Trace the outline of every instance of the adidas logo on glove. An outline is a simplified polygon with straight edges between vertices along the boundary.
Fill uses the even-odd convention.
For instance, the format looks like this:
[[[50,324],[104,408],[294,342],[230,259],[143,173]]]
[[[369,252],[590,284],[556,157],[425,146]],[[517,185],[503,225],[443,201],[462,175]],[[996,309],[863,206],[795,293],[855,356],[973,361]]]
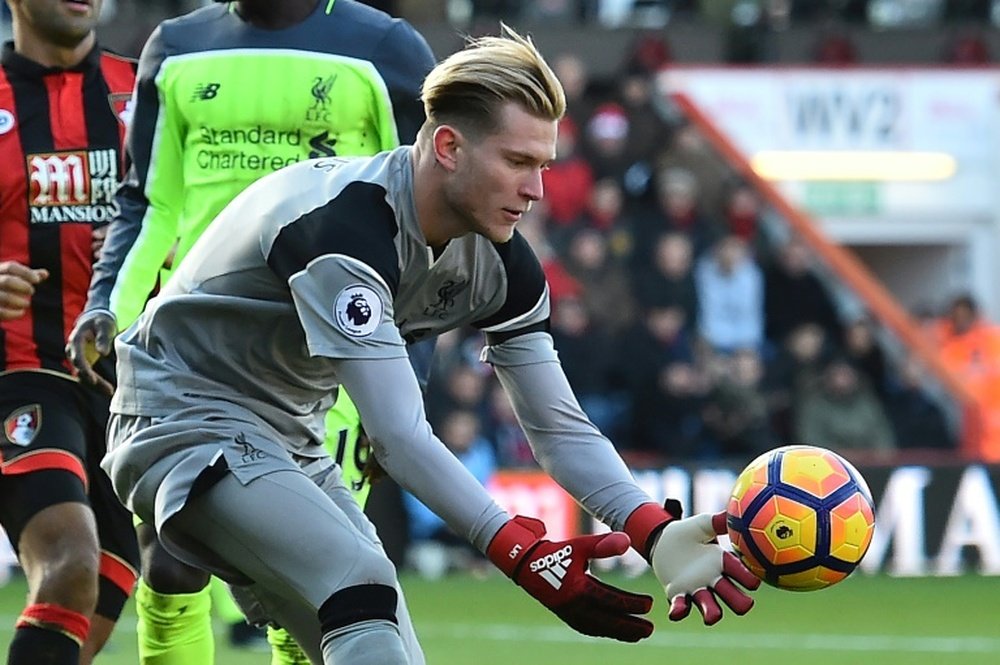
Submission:
[[[556,590],[560,589],[562,585],[562,579],[566,575],[568,566],[572,563],[571,557],[573,550],[571,545],[567,545],[561,549],[534,560],[530,562],[529,567],[531,571],[537,573]]]

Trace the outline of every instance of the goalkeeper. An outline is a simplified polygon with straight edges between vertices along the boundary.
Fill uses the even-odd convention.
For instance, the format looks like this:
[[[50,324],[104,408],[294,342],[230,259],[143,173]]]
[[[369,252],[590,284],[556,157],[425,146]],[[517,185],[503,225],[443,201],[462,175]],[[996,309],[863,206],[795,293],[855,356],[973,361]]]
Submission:
[[[531,41],[509,30],[504,37],[484,37],[435,66],[421,87],[427,118],[414,144],[370,157],[313,160],[288,167],[251,185],[217,216],[173,278],[116,343],[119,385],[110,410],[109,452],[102,462],[120,499],[152,525],[173,554],[250,591],[317,664],[408,665],[408,616],[399,596],[396,572],[370,527],[352,518],[358,506],[328,486],[316,487],[307,459],[321,459],[319,433],[331,391],[342,385],[353,396],[380,467],[480,550],[535,599],[581,633],[635,642],[651,634],[651,598],[609,586],[587,573],[590,559],[623,553],[630,544],[646,557],[666,592],[670,619],[681,620],[695,608],[708,625],[721,620],[724,604],[738,615],[750,610],[753,599],[736,585],[755,588],[760,580],[714,540],[725,528],[724,514],[682,517],[676,501],[659,506],[638,486],[613,446],[586,417],[570,389],[549,334],[550,296],[540,261],[516,227],[524,212],[542,196],[542,172],[555,157],[556,127],[566,108],[562,87]],[[482,358],[493,366],[542,468],[614,533],[551,541],[539,520],[507,514],[434,434],[425,417],[418,381],[407,359],[406,342],[469,324],[486,333]]]
[[[96,350],[107,355],[112,337],[135,321],[158,282],[169,282],[169,274],[158,274],[172,252],[172,268],[182,265],[191,247],[221,209],[248,185],[276,169],[307,158],[372,154],[411,141],[424,118],[419,99],[419,84],[435,61],[424,39],[407,23],[352,0],[243,0],[212,5],[160,24],[143,48],[127,145],[134,164],[117,196],[121,210],[107,237],[101,262],[96,266],[86,308],[70,335],[68,351],[82,378],[112,389],[90,369]],[[139,525],[143,567],[137,594],[139,654],[142,665],[207,665],[214,661],[214,647],[209,612],[208,574],[175,560],[162,548],[151,526]],[[338,403],[332,446],[343,455],[345,473],[353,474],[358,413],[344,400]],[[289,637],[269,631],[275,663],[306,662]],[[350,478],[357,500],[362,503],[369,487],[358,477]],[[320,483],[332,470],[314,466]]]

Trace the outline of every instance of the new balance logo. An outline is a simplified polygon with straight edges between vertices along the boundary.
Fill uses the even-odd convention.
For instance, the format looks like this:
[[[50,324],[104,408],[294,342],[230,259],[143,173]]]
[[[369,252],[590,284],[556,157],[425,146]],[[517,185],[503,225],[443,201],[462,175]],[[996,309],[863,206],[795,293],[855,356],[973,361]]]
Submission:
[[[572,563],[571,557],[573,550],[572,545],[567,545],[561,549],[529,562],[529,569],[533,572],[537,573],[557,591],[561,588],[563,579],[567,573],[569,567]]]
[[[191,97],[191,101],[200,100],[208,100],[216,98],[221,83],[201,83],[195,88]]]

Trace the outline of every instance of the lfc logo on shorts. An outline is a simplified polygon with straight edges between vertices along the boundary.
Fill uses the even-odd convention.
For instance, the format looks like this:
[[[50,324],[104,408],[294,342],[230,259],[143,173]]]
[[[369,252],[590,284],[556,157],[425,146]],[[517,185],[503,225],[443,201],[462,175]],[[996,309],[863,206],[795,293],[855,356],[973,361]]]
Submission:
[[[7,440],[15,445],[26,446],[32,443],[41,426],[41,408],[39,404],[32,404],[20,408],[11,413],[4,421],[4,433]]]

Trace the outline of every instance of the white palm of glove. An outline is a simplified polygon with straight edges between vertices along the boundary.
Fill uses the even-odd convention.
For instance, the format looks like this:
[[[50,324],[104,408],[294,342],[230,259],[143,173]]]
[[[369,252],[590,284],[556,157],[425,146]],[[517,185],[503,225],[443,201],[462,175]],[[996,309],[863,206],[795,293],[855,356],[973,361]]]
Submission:
[[[672,602],[675,596],[693,594],[700,589],[712,587],[722,577],[723,549],[714,541],[716,537],[709,514],[701,514],[671,522],[663,530],[651,553],[651,565],[659,581],[664,585],[668,599]]]
[[[722,619],[722,610],[716,598],[716,594],[737,614],[743,615],[752,607],[753,601],[749,596],[735,586],[730,577],[749,589],[756,589],[761,582],[730,552],[726,552],[716,541],[717,531],[713,523],[713,515],[705,513],[670,522],[663,529],[651,551],[651,565],[657,578],[664,587],[671,606],[669,616],[671,620],[681,620],[690,613],[692,601],[702,614],[706,625],[711,625]]]

